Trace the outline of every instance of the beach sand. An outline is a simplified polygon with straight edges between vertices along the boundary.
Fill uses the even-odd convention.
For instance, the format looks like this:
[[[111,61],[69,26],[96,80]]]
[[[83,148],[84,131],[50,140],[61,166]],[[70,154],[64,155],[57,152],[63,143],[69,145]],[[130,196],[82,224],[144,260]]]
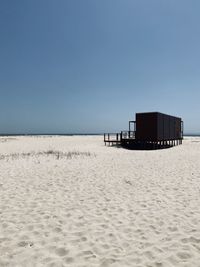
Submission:
[[[32,137],[0,137],[0,266],[26,267],[53,266],[91,267],[96,266],[105,267],[109,266],[116,267],[130,266],[135,267],[200,267],[200,137],[186,137],[182,145],[168,149],[151,151],[133,151],[120,148],[104,146],[103,136],[44,136]]]

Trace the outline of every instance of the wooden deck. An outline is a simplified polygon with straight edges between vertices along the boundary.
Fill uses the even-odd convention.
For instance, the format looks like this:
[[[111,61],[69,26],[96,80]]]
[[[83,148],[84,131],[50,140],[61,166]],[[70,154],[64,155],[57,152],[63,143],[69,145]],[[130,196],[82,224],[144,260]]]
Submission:
[[[120,133],[105,133],[104,136],[104,141],[105,145],[114,146],[120,146],[128,148],[139,149],[149,150],[154,149],[159,149],[172,147],[177,145],[182,144],[182,138],[178,140],[171,140],[151,141],[141,141],[136,139],[135,136],[135,131],[123,131]]]
[[[104,141],[105,145],[116,145],[121,144],[121,133],[104,133]]]
[[[105,133],[104,136],[104,142],[106,146],[106,144],[113,145],[123,145],[121,144],[125,143],[135,140],[135,131],[121,131],[121,133]]]

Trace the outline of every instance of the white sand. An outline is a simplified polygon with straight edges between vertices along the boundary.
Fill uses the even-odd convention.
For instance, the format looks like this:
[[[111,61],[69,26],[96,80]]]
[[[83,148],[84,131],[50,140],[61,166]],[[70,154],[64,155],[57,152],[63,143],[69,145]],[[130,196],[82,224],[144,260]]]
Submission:
[[[185,138],[183,145],[169,149],[153,151],[133,151],[112,147],[105,147],[101,136],[75,136],[73,137],[32,137],[0,138],[0,155],[6,156],[0,158],[0,266],[35,266],[66,266],[87,267],[98,266],[105,267],[109,266],[166,267],[174,266],[179,267],[200,267],[200,138]],[[50,150],[58,150],[65,153],[75,151],[92,153],[90,155],[82,154],[69,158],[68,154],[60,155],[58,160],[56,155],[38,154]]]

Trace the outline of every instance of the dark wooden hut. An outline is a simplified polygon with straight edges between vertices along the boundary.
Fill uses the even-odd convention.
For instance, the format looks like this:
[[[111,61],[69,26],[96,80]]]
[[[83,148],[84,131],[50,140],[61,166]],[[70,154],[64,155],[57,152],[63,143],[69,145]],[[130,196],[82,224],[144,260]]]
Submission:
[[[158,112],[147,112],[143,113],[136,113],[136,121],[129,121],[129,131],[121,131],[120,133],[110,134],[104,134],[104,140],[105,144],[109,143],[110,144],[116,144],[121,145],[125,147],[139,149],[150,149],[165,148],[180,144],[182,143],[183,135],[183,123],[182,119],[178,117],[172,116]],[[133,130],[131,130],[131,125],[134,124]]]

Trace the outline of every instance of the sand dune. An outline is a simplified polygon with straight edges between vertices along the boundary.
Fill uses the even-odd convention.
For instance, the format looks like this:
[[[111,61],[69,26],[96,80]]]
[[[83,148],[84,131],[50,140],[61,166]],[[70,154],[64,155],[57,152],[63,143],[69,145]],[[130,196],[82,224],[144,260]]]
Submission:
[[[200,267],[200,138],[186,138],[181,146],[163,150],[151,151],[133,151],[112,147],[105,147],[101,136],[81,136],[55,137],[30,137],[0,138],[0,266],[26,267],[39,266],[105,267],[109,266],[118,267],[128,266],[135,267]]]

